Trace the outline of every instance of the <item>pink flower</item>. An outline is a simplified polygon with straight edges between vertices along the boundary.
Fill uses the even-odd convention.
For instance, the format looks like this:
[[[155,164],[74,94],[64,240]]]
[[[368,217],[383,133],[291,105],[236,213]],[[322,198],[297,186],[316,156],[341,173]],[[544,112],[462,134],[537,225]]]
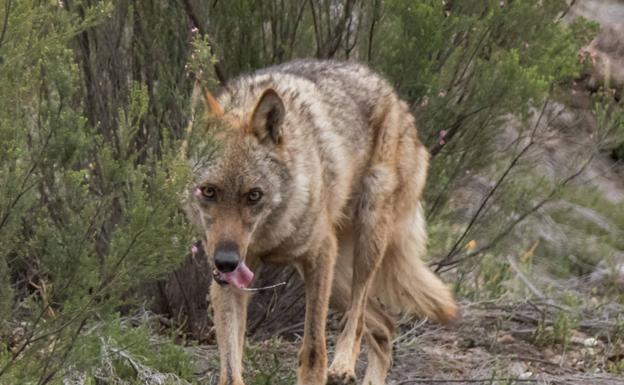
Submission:
[[[440,139],[441,138],[445,138],[447,134],[447,130],[441,130],[439,134]]]
[[[199,252],[198,248],[194,243],[191,247],[191,251],[192,255],[194,255],[198,253]]]
[[[196,33],[199,31],[197,27],[193,27],[191,30],[191,33],[195,34]]]
[[[197,187],[194,191],[194,195],[197,197],[201,197],[202,196],[202,192],[201,188]]]

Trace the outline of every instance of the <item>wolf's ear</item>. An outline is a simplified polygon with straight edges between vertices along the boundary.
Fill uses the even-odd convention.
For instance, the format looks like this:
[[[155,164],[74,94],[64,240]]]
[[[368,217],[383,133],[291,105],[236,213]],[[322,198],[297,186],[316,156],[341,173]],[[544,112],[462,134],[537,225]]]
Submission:
[[[285,113],[285,108],[282,100],[275,90],[271,89],[267,89],[260,98],[253,112],[250,125],[251,131],[262,142],[269,137],[273,143],[278,144],[282,142],[282,125]]]
[[[202,87],[202,90],[206,109],[210,115],[217,118],[223,116],[224,112],[223,109],[217,100],[205,86]]]

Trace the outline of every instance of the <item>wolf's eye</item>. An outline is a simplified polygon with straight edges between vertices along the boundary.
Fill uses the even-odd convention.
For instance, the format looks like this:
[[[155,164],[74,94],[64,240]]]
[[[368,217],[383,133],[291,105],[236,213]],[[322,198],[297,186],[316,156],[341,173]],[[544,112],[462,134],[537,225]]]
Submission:
[[[206,186],[201,188],[202,196],[207,199],[210,200],[215,200],[216,198],[216,191],[214,187]]]
[[[258,202],[262,197],[263,194],[261,190],[257,189],[252,189],[247,195],[247,199],[249,203],[250,204],[254,204]]]

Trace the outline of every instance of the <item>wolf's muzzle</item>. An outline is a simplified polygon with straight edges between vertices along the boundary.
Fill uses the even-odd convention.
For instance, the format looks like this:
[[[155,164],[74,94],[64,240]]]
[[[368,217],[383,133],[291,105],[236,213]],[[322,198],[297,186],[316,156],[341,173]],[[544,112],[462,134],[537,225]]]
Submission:
[[[240,262],[240,256],[239,249],[237,244],[231,241],[222,241],[217,244],[214,254],[214,258],[215,268],[222,273],[229,273],[235,270],[238,266]]]

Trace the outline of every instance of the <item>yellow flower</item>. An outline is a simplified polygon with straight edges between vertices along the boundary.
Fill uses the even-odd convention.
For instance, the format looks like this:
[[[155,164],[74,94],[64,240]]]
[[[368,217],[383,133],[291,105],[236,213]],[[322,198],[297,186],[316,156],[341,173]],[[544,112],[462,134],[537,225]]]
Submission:
[[[471,240],[465,245],[465,249],[470,251],[475,249],[477,246],[477,244],[475,240]]]

